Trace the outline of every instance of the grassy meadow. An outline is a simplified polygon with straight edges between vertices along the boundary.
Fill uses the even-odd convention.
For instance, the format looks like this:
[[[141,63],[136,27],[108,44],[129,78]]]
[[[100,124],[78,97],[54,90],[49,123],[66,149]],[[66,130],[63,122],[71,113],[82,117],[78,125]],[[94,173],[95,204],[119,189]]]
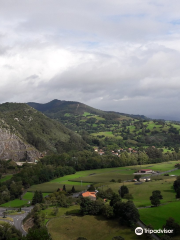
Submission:
[[[75,240],[79,237],[84,237],[90,240],[98,239],[99,240],[111,240],[115,236],[121,236],[125,238],[123,239],[134,240],[139,239],[131,229],[125,227],[120,226],[117,220],[107,220],[100,216],[92,216],[88,215],[84,216],[80,216],[77,214],[72,216],[71,213],[78,213],[79,206],[73,206],[69,208],[60,208],[56,217],[53,217],[52,212],[52,207],[42,211],[46,216],[47,227],[53,239],[54,240],[67,240],[72,239],[70,240]]]
[[[165,205],[156,207],[150,208],[139,209],[140,217],[141,219],[146,225],[151,224],[155,229],[162,228],[162,227],[166,222],[166,220],[170,217],[174,218],[176,222],[180,224],[180,216],[177,212],[180,208],[180,201],[178,200],[176,200],[176,202],[169,203]]]
[[[10,201],[1,205],[1,207],[22,207],[27,205],[28,204],[28,200],[22,200],[16,199],[11,201]]]

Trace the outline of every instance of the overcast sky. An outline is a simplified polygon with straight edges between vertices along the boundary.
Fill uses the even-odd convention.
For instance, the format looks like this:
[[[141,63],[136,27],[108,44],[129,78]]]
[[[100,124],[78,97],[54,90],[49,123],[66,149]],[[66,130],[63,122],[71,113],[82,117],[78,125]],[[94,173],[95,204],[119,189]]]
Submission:
[[[0,0],[0,102],[34,102],[45,103],[54,99],[78,101],[99,109],[136,114],[143,114],[149,117],[180,120],[180,4],[180,0],[47,0]]]

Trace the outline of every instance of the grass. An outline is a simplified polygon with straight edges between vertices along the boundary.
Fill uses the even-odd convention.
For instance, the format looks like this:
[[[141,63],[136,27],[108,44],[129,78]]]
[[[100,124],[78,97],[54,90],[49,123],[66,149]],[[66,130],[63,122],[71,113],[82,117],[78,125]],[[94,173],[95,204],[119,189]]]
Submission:
[[[153,164],[141,165],[142,166],[138,165],[134,166],[131,167],[138,170],[142,169],[147,168],[151,169],[155,171],[159,171],[162,172],[170,170],[175,168],[175,164],[180,162],[178,161],[168,161],[170,162],[165,162]],[[173,175],[173,172],[172,173]]]
[[[180,169],[179,169],[177,170],[176,170],[172,172],[168,173],[171,175],[174,175],[179,176],[180,174]]]
[[[17,212],[18,211],[14,211],[12,212],[8,212],[7,215],[20,215],[24,213],[25,213],[25,211]]]
[[[68,209],[59,208],[58,216],[56,216],[56,218],[50,220],[47,225],[49,231],[53,239],[53,240],[57,240],[61,239],[62,240],[75,240],[79,237],[84,237],[90,240],[98,239],[99,240],[110,240],[115,236],[121,236],[125,239],[131,240],[140,239],[135,235],[134,231],[132,231],[128,228],[120,226],[117,220],[107,220],[100,216],[92,216],[88,215],[81,217],[83,216],[63,216],[67,210]],[[73,212],[72,210],[73,206],[69,209]],[[75,206],[76,208],[77,210],[77,206]]]
[[[135,205],[138,207],[150,206],[151,204],[150,199],[149,199],[152,194],[152,191],[156,190],[160,190],[163,197],[163,198],[161,201],[161,203],[166,203],[170,201],[176,202],[175,193],[173,187],[173,182],[174,182],[176,178],[172,177],[172,178],[164,180],[154,181],[150,182],[146,182],[139,185],[135,185],[133,182],[121,183],[112,183],[107,185],[109,186],[103,186],[104,190],[108,188],[109,187],[111,187],[114,192],[118,192],[119,189],[123,184],[127,186],[129,190],[129,192],[133,195],[134,199],[133,200]]]
[[[77,180],[75,181],[80,181],[82,180],[84,182],[98,183],[109,182],[113,179],[116,181],[118,181],[118,179],[121,179],[122,181],[127,180],[131,180],[133,179],[133,175],[131,174],[127,175],[123,174],[121,174],[118,172],[111,172],[107,173],[96,174],[86,177],[82,177],[81,180],[79,179],[74,179],[74,181]]]
[[[0,182],[4,182],[12,178],[13,175],[7,175],[3,177],[0,179]]]
[[[143,168],[150,168],[157,171],[164,171],[169,170],[174,168],[174,165],[179,161],[171,161],[173,162],[168,162],[155,164],[130,166],[126,167],[111,168],[99,169],[89,170],[76,172],[75,174],[67,175],[66,176],[55,179],[49,182],[31,186],[28,190],[28,192],[33,192],[37,190],[40,191],[47,193],[48,192],[53,192],[57,190],[58,188],[62,188],[64,184],[66,187],[67,191],[71,190],[74,185],[77,192],[86,189],[86,186],[92,183],[101,183],[106,182],[108,186],[111,179],[115,179],[116,180],[121,179],[122,181],[126,180],[133,179],[133,172]],[[172,177],[167,177],[161,176],[162,179],[170,178]],[[82,181],[82,187],[81,184],[81,179]]]
[[[0,221],[1,219],[3,221],[4,220],[8,220],[13,222],[14,221],[13,218],[9,217],[3,218],[4,217],[0,217]],[[6,221],[4,221],[4,222],[5,222]]]
[[[84,116],[86,117],[87,116],[92,114],[88,112],[84,112],[83,115]]]
[[[34,195],[34,193],[32,192],[26,192],[24,196],[23,197],[24,200],[32,200],[32,199]],[[43,197],[47,196],[49,193],[43,193]]]
[[[106,132],[101,132],[93,133],[90,135],[96,136],[101,135],[108,136],[112,136],[113,137],[114,136],[112,132],[113,131],[110,131]]]
[[[37,190],[38,191],[47,192],[51,193],[57,191],[58,188],[63,188],[64,183],[54,183],[48,182],[46,183],[40,184],[31,186],[28,190],[29,192],[33,192]],[[76,191],[82,191],[87,189],[87,183],[82,185],[82,188],[80,182],[79,185],[76,185],[75,188]],[[67,192],[68,191],[70,191],[74,185],[67,184],[67,185],[65,184]]]
[[[109,137],[110,137],[118,139],[122,139],[122,136],[118,136],[120,135],[116,136],[111,132],[113,131],[108,131],[106,132],[101,132],[93,133],[90,135],[98,137],[99,136],[104,135],[104,137],[102,138]]]
[[[69,117],[72,115],[69,113],[65,113],[64,116]]]
[[[1,205],[3,207],[23,207],[23,206],[28,204],[28,201],[26,200],[22,200],[17,199],[10,201]]]
[[[147,224],[151,224],[155,229],[162,228],[162,227],[166,222],[166,220],[170,217],[174,218],[176,222],[180,224],[180,215],[178,214],[177,213],[178,209],[180,209],[180,201],[175,200],[177,202],[169,203],[166,205],[150,208],[139,209],[140,217],[141,220],[147,225]]]

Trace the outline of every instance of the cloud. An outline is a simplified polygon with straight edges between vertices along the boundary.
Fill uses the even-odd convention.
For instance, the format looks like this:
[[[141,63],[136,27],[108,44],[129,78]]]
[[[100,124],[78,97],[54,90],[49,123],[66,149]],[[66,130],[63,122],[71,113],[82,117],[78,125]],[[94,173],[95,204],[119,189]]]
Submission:
[[[19,102],[35,101],[40,102],[48,102],[55,98],[59,99],[79,101],[104,110],[111,110],[136,114],[144,114],[151,117],[180,120],[180,115],[177,111],[180,102],[179,98],[180,82],[180,43],[179,12],[180,2],[175,0],[173,4],[166,0],[151,1],[131,0],[124,1],[114,0],[93,0],[89,1],[79,0],[60,1],[56,0],[48,1],[49,0],[29,1],[17,0],[16,5],[10,0],[0,0],[0,14],[1,18],[0,29],[0,73],[1,77],[0,86],[0,102],[14,101]]]

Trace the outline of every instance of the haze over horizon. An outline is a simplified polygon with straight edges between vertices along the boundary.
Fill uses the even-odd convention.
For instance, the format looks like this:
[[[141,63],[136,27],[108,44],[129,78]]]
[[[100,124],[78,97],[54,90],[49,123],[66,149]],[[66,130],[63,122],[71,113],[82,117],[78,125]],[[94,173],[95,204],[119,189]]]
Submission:
[[[172,120],[180,120],[179,106],[180,102],[179,92],[180,88],[180,2],[176,0],[150,0],[146,1],[136,0],[119,1],[115,0],[93,0],[89,1],[83,0],[50,0],[26,0],[17,0],[15,5],[13,0],[0,0],[0,102],[31,102],[46,103],[54,99],[83,102],[88,105],[102,110],[144,115],[148,117]]]

